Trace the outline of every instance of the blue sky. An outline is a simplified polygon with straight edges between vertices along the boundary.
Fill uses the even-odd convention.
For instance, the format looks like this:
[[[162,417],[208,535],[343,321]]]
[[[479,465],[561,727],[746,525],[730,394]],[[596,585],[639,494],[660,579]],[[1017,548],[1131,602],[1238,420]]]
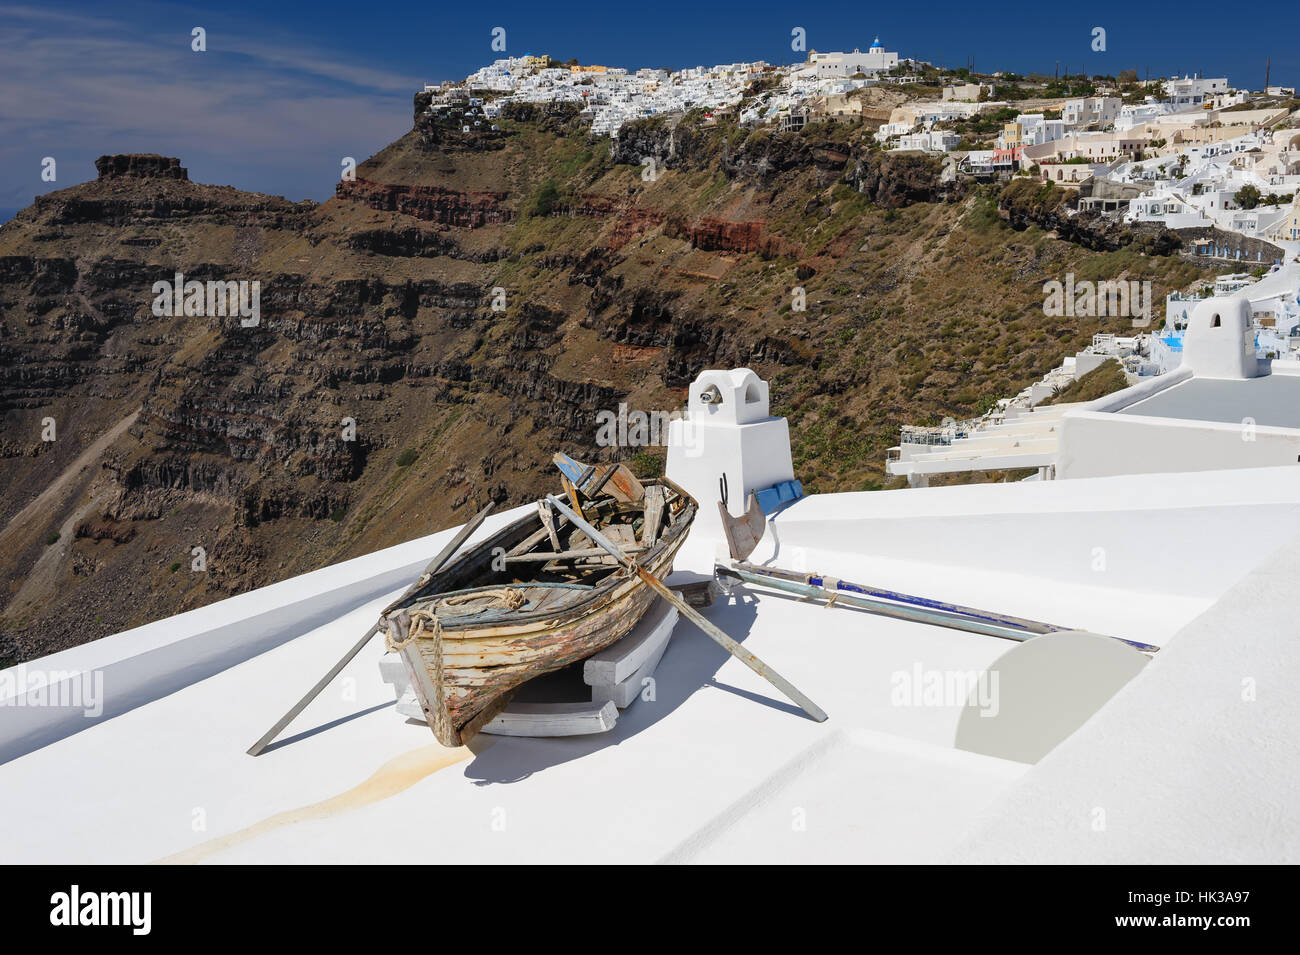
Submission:
[[[412,92],[425,83],[457,78],[498,56],[490,48],[492,28],[505,27],[508,54],[531,52],[621,66],[690,66],[750,58],[785,64],[803,58],[789,49],[791,28],[804,26],[811,49],[865,48],[878,34],[889,49],[953,67],[974,60],[977,69],[1051,72],[1057,67],[1113,74],[1128,67],[1155,76],[1201,70],[1256,89],[1263,84],[1265,58],[1271,56],[1273,83],[1300,82],[1300,5],[1278,4],[1259,17],[1236,20],[1229,4],[1190,0],[1176,6],[1105,0],[1090,4],[1005,3],[985,5],[939,0],[907,4],[753,2],[727,5],[658,0],[582,3],[300,2],[230,0],[217,5],[162,2],[57,2],[8,4],[0,4],[0,222],[40,193],[94,178],[93,159],[102,153],[137,151],[179,156],[194,180],[306,199],[331,195],[343,155],[364,158],[410,129]],[[41,160],[50,155],[57,161],[57,182],[41,182]],[[191,51],[191,29],[207,30],[207,53]],[[1107,53],[1091,51],[1092,29],[1106,29]]]

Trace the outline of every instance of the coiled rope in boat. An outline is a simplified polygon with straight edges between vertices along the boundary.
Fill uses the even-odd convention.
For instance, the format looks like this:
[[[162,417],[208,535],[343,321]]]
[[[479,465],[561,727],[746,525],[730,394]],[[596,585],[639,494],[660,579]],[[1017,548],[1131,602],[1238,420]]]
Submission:
[[[437,600],[425,607],[401,612],[410,618],[405,639],[394,639],[394,631],[398,628],[395,621],[384,618],[386,652],[399,651],[421,637],[436,637],[442,633],[442,623],[436,611],[441,607],[451,608],[464,604],[486,600],[490,602],[474,608],[476,612],[494,607],[503,607],[509,611],[517,610],[527,602],[527,595],[520,589],[506,587],[450,596]]]

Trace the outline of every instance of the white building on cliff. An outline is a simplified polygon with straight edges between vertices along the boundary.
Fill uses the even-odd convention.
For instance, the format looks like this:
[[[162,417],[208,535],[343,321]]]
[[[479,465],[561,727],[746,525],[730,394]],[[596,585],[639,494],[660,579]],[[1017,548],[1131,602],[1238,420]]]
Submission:
[[[878,36],[866,53],[855,48],[851,53],[838,52],[826,53],[809,52],[808,67],[814,68],[816,77],[853,76],[859,73],[869,77],[890,71],[898,66],[899,58],[897,52],[886,52]]]

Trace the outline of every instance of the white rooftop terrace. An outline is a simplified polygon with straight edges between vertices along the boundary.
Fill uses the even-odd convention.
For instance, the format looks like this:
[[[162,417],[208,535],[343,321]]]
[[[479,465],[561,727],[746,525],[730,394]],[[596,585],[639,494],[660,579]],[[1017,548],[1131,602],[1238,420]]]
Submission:
[[[1188,314],[1180,367],[1087,402],[1040,407],[1012,419],[933,443],[906,441],[888,451],[887,470],[919,484],[932,474],[1012,468],[1041,467],[1040,475],[1061,478],[1278,466],[1300,461],[1300,361],[1257,358],[1249,288],[1235,293],[1197,300]],[[1103,350],[1077,355],[1026,392],[1032,397],[1045,398],[1055,377],[1061,383],[1107,360]],[[1268,286],[1276,296],[1294,276],[1284,268]]]
[[[831,719],[815,723],[683,621],[656,672],[656,699],[636,701],[608,734],[552,740],[478,736],[467,748],[444,750],[425,726],[399,718],[376,666],[383,648],[376,638],[261,757],[245,756],[245,749],[344,652],[453,533],[448,530],[30,663],[29,670],[103,670],[109,708],[101,719],[0,706],[0,832],[9,862],[313,862],[1110,861],[1297,861],[1300,844],[1290,800],[1300,781],[1294,758],[1300,661],[1295,651],[1300,485],[1290,466],[1062,481],[809,496],[777,512],[752,559],[1159,644],[1164,649],[1109,703],[1035,767],[954,747],[961,707],[893,705],[894,675],[922,669],[983,671],[1016,643],[820,605],[754,588],[740,587],[704,613],[817,701]],[[784,422],[765,415],[705,429],[689,478],[736,466],[732,487],[748,486],[756,448],[777,451]],[[699,520],[678,563],[678,580],[708,572],[720,542],[715,521]],[[716,458],[729,439],[760,442],[738,458]],[[478,539],[525,511],[521,508],[489,518]],[[1091,810],[1107,806],[1111,825],[1097,832]],[[1242,701],[1244,677],[1259,682],[1257,699]]]

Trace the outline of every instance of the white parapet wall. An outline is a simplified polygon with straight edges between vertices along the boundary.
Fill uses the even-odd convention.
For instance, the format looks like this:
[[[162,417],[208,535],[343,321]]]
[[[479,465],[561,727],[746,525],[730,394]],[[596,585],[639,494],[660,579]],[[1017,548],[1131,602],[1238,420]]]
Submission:
[[[1131,475],[1070,481],[975,485],[809,496],[769,521],[766,537],[750,559],[803,571],[820,571],[848,579],[975,606],[989,606],[1058,624],[1143,639],[1141,632],[1127,629],[1133,621],[1167,628],[1183,614],[1195,612],[1300,532],[1300,492],[1295,467],[1165,474],[1157,481]]]
[[[1294,864],[1300,860],[1300,828],[1294,814],[1295,793],[1300,790],[1300,761],[1294,759],[1297,720],[1292,689],[1300,675],[1300,659],[1294,651],[1295,621],[1300,614],[1300,600],[1293,583],[1300,571],[1300,540],[1293,538],[1225,592],[1212,607],[1185,625],[1142,673],[1028,773],[1006,797],[990,805],[946,861],[963,864]],[[1106,826],[1097,828],[1099,806],[1105,812]]]
[[[1205,471],[1226,468],[1269,468],[1300,463],[1300,433],[1294,429],[1263,426],[1244,427],[1239,423],[1182,420],[1150,416],[1103,414],[1082,411],[1065,419],[1056,473],[1057,478],[1081,478],[1125,474]]]
[[[1255,354],[1248,301],[1240,295],[1211,297],[1195,305],[1189,320],[1182,364],[1176,370],[1108,395],[1067,413],[1062,424],[1056,478],[1082,478],[1124,474],[1189,472],[1235,468],[1296,466],[1300,459],[1300,417],[1286,410],[1300,400],[1300,384],[1294,363],[1258,361]],[[1231,408],[1241,411],[1234,421],[1225,412]]]
[[[312,630],[365,603],[409,585],[455,533],[455,527],[334,565],[0,671],[0,762],[8,761],[209,677]],[[478,535],[485,535],[530,509],[526,507],[491,516]],[[327,670],[330,661],[322,663],[321,673],[294,675],[304,692]]]

